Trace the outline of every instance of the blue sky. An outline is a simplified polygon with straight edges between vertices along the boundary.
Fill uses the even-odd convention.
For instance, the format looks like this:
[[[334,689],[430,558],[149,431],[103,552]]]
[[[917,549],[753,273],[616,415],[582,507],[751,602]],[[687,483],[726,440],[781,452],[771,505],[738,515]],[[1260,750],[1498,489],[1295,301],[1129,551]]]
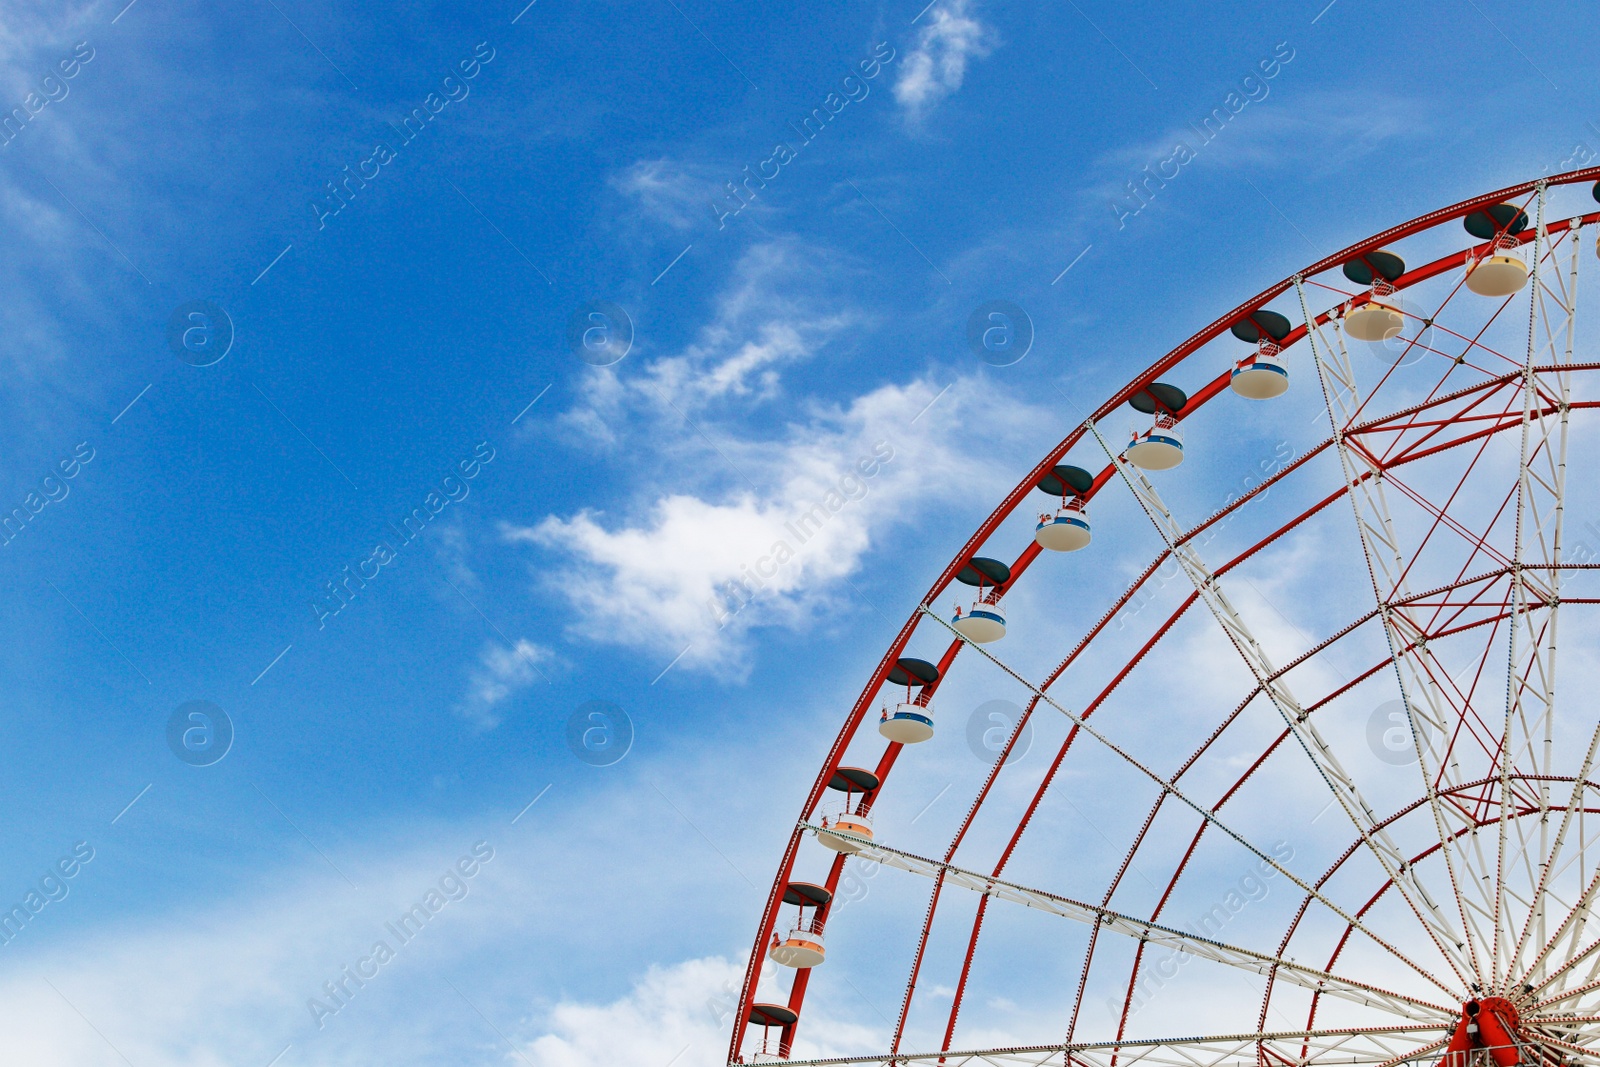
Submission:
[[[1157,4],[710,4],[699,1],[372,6],[285,0],[230,6],[13,3],[0,19],[0,106],[27,116],[0,151],[2,501],[36,513],[1,551],[6,807],[0,898],[20,900],[80,841],[94,854],[0,957],[7,1030],[37,1063],[434,1063],[720,1062],[725,1034],[706,1004],[736,971],[803,792],[865,674],[950,554],[1034,460],[1139,367],[1266,284],[1373,231],[1469,195],[1586,162],[1600,151],[1600,102],[1579,4]],[[713,589],[770,551],[774,531],[879,449],[876,469],[765,594],[718,627]],[[444,876],[464,892],[339,1012],[320,1019],[305,1004]],[[965,343],[968,315],[991,299],[1019,304],[1036,330],[1030,353],[1010,367],[986,365]],[[175,708],[199,699],[223,709],[235,734],[225,758],[203,767],[176,759],[166,735]],[[590,766],[567,746],[568,719],[590,700],[622,708],[634,737],[620,763]],[[1124,191],[1235,92],[1250,101],[1136,214]],[[625,310],[634,336],[621,361],[595,367],[568,344],[569,321],[599,300]],[[222,308],[235,336],[219,362],[178,358],[168,320],[194,300]],[[833,1005],[842,1047],[877,1032],[899,998],[891,981],[870,1002]],[[727,195],[749,169],[767,176],[737,213]],[[369,567],[335,614],[324,585]],[[469,877],[448,874],[482,841],[493,854]],[[795,127],[817,108],[837,113],[807,142]],[[392,530],[417,508],[431,518],[412,540]],[[1231,474],[1201,467],[1206,493],[1226,494]],[[1044,640],[1019,656],[1047,665],[1061,650]]]

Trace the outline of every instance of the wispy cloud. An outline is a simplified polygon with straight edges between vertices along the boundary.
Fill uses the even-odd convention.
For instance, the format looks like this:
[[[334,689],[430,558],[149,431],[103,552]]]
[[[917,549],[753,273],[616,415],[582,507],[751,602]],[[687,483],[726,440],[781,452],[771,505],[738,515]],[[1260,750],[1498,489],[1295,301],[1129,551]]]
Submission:
[[[549,1011],[541,1028],[547,1031],[525,1045],[527,1060],[536,1067],[608,1067],[620,1063],[684,1067],[710,1067],[724,1062],[728,1031],[745,965],[719,956],[689,960],[670,966],[652,966],[627,994],[605,1003],[562,1000]],[[872,1048],[873,1032],[868,1028],[837,1020],[821,1020],[812,1013],[811,1024],[803,1033],[792,1054],[797,1058],[840,1055]],[[828,1044],[818,1045],[815,1038],[826,1033]]]
[[[969,60],[986,57],[998,43],[995,32],[970,13],[971,0],[947,0],[928,11],[914,46],[901,62],[894,92],[896,99],[912,119],[918,119],[939,102],[962,87]]]
[[[520,637],[511,647],[495,641],[487,642],[480,653],[478,666],[469,671],[467,691],[455,707],[457,713],[483,728],[494,728],[502,719],[501,706],[518,692],[538,680],[538,664],[549,657],[548,650]]]
[[[657,357],[640,367],[637,359],[598,371],[588,379],[582,402],[563,417],[570,426],[599,441],[615,441],[615,426],[639,420],[666,419],[679,426],[683,417],[735,401],[743,408],[780,397],[783,372],[811,359],[861,316],[811,295],[832,265],[827,255],[786,238],[758,244],[742,254],[733,271],[733,280],[717,299],[711,319],[679,353]]]
[[[610,447],[626,464],[628,482],[643,487],[618,506],[592,506],[501,527],[505,541],[563,557],[570,563],[544,593],[568,599],[574,609],[568,631],[586,640],[647,650],[683,667],[734,678],[748,668],[748,636],[761,627],[803,628],[852,590],[842,583],[885,536],[981,473],[1005,444],[981,458],[963,450],[954,431],[966,418],[999,428],[1005,437],[1039,424],[1042,413],[992,387],[964,389],[962,377],[920,377],[841,397],[829,378],[827,399],[787,379],[799,368],[828,354],[869,314],[823,289],[846,270],[793,240],[756,245],[741,258],[708,323],[680,352],[595,373],[581,402],[563,417],[569,426]],[[927,470],[943,471],[938,486],[929,487]]]
[[[718,195],[719,174],[706,165],[697,166],[665,157],[637,161],[608,180],[611,187],[630,200],[638,211],[652,219],[682,231],[702,226],[715,217],[708,204]]]
[[[0,271],[0,281],[10,296],[0,314],[0,327],[9,342],[0,348],[11,376],[34,377],[40,364],[52,362],[72,331],[59,306],[63,299],[103,304],[103,284],[88,264],[112,253],[48,184],[29,173],[50,173],[61,183],[63,174],[102,173],[89,157],[73,124],[63,120],[62,109],[79,110],[77,97],[99,70],[86,70],[75,80],[61,80],[55,64],[71,52],[95,4],[9,3],[0,17],[0,114],[12,120],[0,156],[6,159],[5,173],[0,176],[0,221],[10,238],[10,253]],[[54,94],[47,94],[42,80],[51,74]],[[53,162],[47,171],[40,164],[44,159]],[[19,124],[13,113],[29,117]]]
[[[463,589],[481,587],[481,581],[470,565],[469,557],[471,546],[469,537],[458,515],[453,521],[433,526],[430,548],[438,562],[446,568],[450,581]],[[452,592],[440,594],[454,598],[456,594]]]
[[[7,94],[7,107],[16,102],[9,99],[33,88],[38,76],[49,71],[48,64],[41,60],[40,49],[70,43],[68,37],[82,27],[88,13],[100,5],[93,3],[64,4],[53,0],[31,3],[22,0],[8,4],[0,18],[0,90]]]
[[[12,966],[0,984],[0,1013],[10,1062],[82,1067],[112,1063],[209,1064],[244,1062],[265,1065],[290,1045],[294,1048],[279,1064],[314,1062],[348,1066],[418,1056],[459,1063],[505,1062],[495,1054],[465,1060],[446,1029],[458,1026],[460,1008],[438,996],[435,978],[420,992],[409,984],[423,959],[435,973],[502,940],[527,888],[501,859],[492,861],[465,883],[466,895],[430,920],[411,946],[401,944],[384,924],[407,912],[471,846],[479,827],[411,827],[417,834],[403,853],[377,848],[340,856],[364,888],[352,891],[314,857],[305,868],[254,869],[221,901],[203,899],[194,885],[177,883],[168,890],[166,915],[133,918],[75,935],[43,928],[26,967]],[[400,954],[400,962],[357,986],[342,969],[369,952],[380,937]],[[329,998],[324,982],[343,978],[352,1003],[321,1027],[306,1005],[311,997]],[[78,876],[87,894],[93,878],[114,874],[96,866],[120,862],[110,847]],[[85,906],[74,893],[55,907]]]
[[[745,639],[756,627],[802,628],[828,605],[851,595],[839,582],[859,570],[867,553],[896,527],[949,497],[955,487],[978,480],[1004,442],[981,458],[956,446],[955,427],[974,420],[1020,434],[1044,422],[1044,413],[990,390],[964,388],[961,380],[942,398],[940,385],[924,378],[904,385],[885,385],[834,409],[819,408],[777,442],[740,440],[731,430],[717,429],[714,444],[699,451],[699,465],[731,465],[738,473],[723,490],[661,492],[619,513],[586,508],[568,516],[551,515],[531,526],[505,526],[506,540],[567,554],[582,563],[552,591],[569,598],[576,610],[571,630],[583,638],[675,655],[687,648],[680,665],[731,677],[746,669]],[[929,486],[927,470],[941,471],[938,485]]]

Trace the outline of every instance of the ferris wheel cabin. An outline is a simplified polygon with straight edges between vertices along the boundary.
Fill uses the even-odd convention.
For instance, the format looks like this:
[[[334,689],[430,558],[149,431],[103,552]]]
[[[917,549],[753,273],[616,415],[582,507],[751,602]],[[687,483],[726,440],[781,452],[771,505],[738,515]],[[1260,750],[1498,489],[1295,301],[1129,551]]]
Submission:
[[[1178,426],[1178,416],[1187,402],[1187,393],[1167,383],[1152,383],[1136,394],[1129,402],[1135,410],[1153,417],[1153,427],[1141,433],[1136,428],[1124,453],[1128,462],[1141,469],[1155,471],[1173,469],[1184,459],[1183,435]]]
[[[832,893],[823,886],[802,882],[790,882],[784,892],[783,903],[796,906],[796,916],[781,936],[775,930],[769,951],[770,958],[779,965],[799,969],[814,967],[825,960],[825,945],[823,931],[824,920],[823,911],[831,899]]]
[[[978,594],[971,608],[965,611],[958,605],[951,623],[954,629],[969,641],[978,644],[993,642],[1005,636],[1006,628],[1006,612],[999,602],[1003,586],[1010,580],[1011,572],[1009,566],[997,560],[975,556],[956,575],[957,580],[964,584],[977,587]]]
[[[1527,213],[1510,204],[1503,203],[1492,205],[1466,216],[1462,223],[1467,232],[1478,239],[1490,242],[1492,254],[1469,263],[1466,287],[1478,295],[1501,298],[1511,296],[1522,289],[1528,278],[1528,267],[1518,250],[1520,244],[1515,237],[1527,228],[1529,221]]]
[[[1344,332],[1357,340],[1368,342],[1382,342],[1400,334],[1406,319],[1394,300],[1395,282],[1405,273],[1405,265],[1401,257],[1385,250],[1375,250],[1346,262],[1342,268],[1344,275],[1355,283],[1369,288],[1367,301],[1350,308],[1343,317]]]
[[[787,1029],[794,1026],[799,1017],[797,1012],[785,1005],[759,1002],[751,1004],[747,1017],[749,1025],[763,1028],[761,1051],[751,1053],[751,1063],[780,1061],[783,1057],[779,1053],[770,1051],[769,1033],[772,1028],[779,1029],[779,1046],[782,1050]]]
[[[817,841],[828,849],[846,854],[855,854],[873,842],[873,832],[870,811],[871,796],[879,787],[880,779],[872,770],[856,767],[838,767],[828,781],[828,789],[844,793],[843,800],[827,804],[821,819],[821,828],[817,834]]]
[[[1061,506],[1054,513],[1040,512],[1034,540],[1044,549],[1059,552],[1072,552],[1086,547],[1091,541],[1091,528],[1086,498],[1095,480],[1087,470],[1071,465],[1056,465],[1051,473],[1041,478],[1037,485],[1038,490],[1061,498]]]
[[[1281,314],[1263,309],[1251,313],[1231,328],[1233,335],[1243,341],[1257,345],[1256,351],[1235,365],[1230,377],[1230,388],[1237,394],[1249,399],[1270,399],[1282,395],[1289,387],[1289,376],[1281,344],[1291,331],[1290,321]]]
[[[939,679],[938,668],[924,660],[901,657],[885,676],[887,684],[906,687],[906,700],[896,705],[892,714],[886,707],[882,710],[878,732],[890,741],[902,744],[916,744],[930,739],[934,732],[931,702],[931,690],[926,689]],[[914,700],[911,692],[913,688],[924,690]]]

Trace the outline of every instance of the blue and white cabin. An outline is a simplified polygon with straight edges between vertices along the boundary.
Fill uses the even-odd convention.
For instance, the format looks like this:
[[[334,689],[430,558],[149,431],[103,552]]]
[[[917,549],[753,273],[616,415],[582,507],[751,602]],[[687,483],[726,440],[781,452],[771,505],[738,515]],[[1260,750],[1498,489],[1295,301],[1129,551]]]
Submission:
[[[1187,403],[1187,394],[1177,387],[1164,383],[1151,383],[1135,394],[1129,401],[1134,410],[1153,416],[1153,424],[1149,430],[1141,432],[1136,428],[1132,431],[1132,438],[1124,453],[1128,462],[1141,469],[1155,471],[1173,469],[1184,459],[1183,435],[1178,426],[1178,415]]]
[[[1289,373],[1281,345],[1291,331],[1289,320],[1281,314],[1259,308],[1232,326],[1231,332],[1240,339],[1257,346],[1256,351],[1236,364],[1230,375],[1230,388],[1237,394],[1249,399],[1270,399],[1282,395],[1289,387]]]
[[[886,684],[906,686],[906,699],[896,704],[892,714],[887,707],[882,710],[879,725],[879,733],[890,741],[902,744],[916,744],[930,739],[934,733],[933,710],[931,706],[932,684],[939,679],[938,668],[924,660],[901,657],[886,675]],[[913,688],[923,690],[914,699],[912,694]]]
[[[972,643],[982,644],[998,640],[1006,634],[1006,612],[1000,601],[1005,583],[1010,580],[1011,574],[1009,567],[1000,561],[981,557],[975,557],[957,573],[957,580],[978,589],[977,596],[969,610],[957,605],[951,624],[956,631]]]
[[[1061,498],[1061,506],[1054,513],[1040,512],[1034,540],[1045,550],[1060,552],[1072,552],[1086,547],[1091,542],[1091,527],[1085,494],[1092,488],[1094,479],[1088,472],[1075,466],[1057,465],[1050,474],[1044,476],[1036,486],[1042,491]]]

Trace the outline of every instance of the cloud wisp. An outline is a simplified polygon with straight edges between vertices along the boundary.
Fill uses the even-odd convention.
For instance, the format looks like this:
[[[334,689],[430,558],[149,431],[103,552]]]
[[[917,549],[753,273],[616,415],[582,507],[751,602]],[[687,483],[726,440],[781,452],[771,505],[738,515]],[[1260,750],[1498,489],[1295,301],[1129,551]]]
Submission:
[[[483,729],[491,729],[499,724],[503,719],[502,705],[517,693],[539,680],[538,664],[551,656],[548,650],[521,637],[510,646],[492,640],[486,643],[480,653],[478,665],[469,671],[467,690],[455,707],[456,713]]]
[[[855,399],[842,409],[822,409],[777,442],[752,442],[726,437],[715,445],[749,481],[728,492],[664,492],[618,515],[587,508],[568,516],[550,516],[531,526],[503,526],[505,540],[569,554],[581,564],[560,586],[576,610],[572,631],[583,638],[682,656],[682,665],[734,675],[750,629],[761,626],[800,627],[843,593],[835,584],[852,574],[891,526],[908,520],[942,496],[920,473],[932,468],[951,474],[942,484],[957,485],[978,474],[981,462],[950,445],[950,431],[971,403],[959,389],[919,419],[941,390],[921,379],[904,386],[888,384]],[[1018,404],[1012,414],[1026,421],[1028,412]]]
[[[621,506],[591,506],[529,522],[502,524],[503,540],[565,558],[561,579],[545,592],[566,599],[574,608],[568,632],[584,640],[648,650],[676,663],[724,677],[738,677],[753,628],[802,628],[851,590],[841,584],[889,533],[983,473],[988,460],[966,454],[955,431],[966,418],[1019,433],[1039,424],[1043,414],[991,387],[975,389],[922,377],[830,400],[800,392],[792,380],[799,369],[822,356],[868,315],[837,300],[825,301],[817,294],[816,258],[790,240],[756,246],[745,255],[709,321],[683,349],[648,362],[597,371],[580,403],[562,418],[563,425],[626,458],[630,480],[645,486]],[[934,487],[923,474],[930,469],[942,472]]]
[[[995,32],[972,14],[970,0],[949,0],[927,11],[928,22],[919,31],[915,45],[903,59],[894,89],[896,100],[912,120],[918,120],[941,101],[959,90],[964,82],[969,62],[988,56],[998,42]]]

